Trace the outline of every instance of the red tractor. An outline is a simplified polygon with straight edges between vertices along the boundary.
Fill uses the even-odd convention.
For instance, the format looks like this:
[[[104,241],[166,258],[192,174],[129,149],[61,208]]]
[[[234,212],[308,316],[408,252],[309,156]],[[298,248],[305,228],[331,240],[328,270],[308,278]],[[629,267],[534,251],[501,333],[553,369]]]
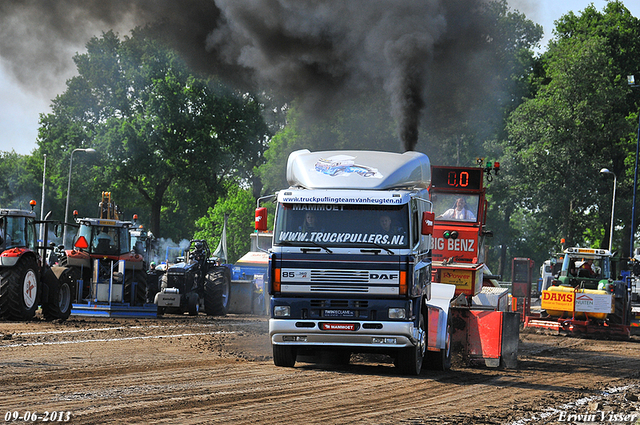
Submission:
[[[48,235],[50,225],[54,221],[37,221],[35,212],[26,210],[12,209],[0,209],[0,318],[7,320],[28,320],[33,318],[38,307],[42,306],[42,313],[47,320],[66,320],[71,312],[71,299],[76,286],[76,281],[71,269],[66,267],[52,266],[46,263],[44,253],[48,248],[45,243],[39,247],[37,239],[37,224],[43,225],[44,235]],[[32,210],[36,203],[31,201]],[[53,231],[57,230],[56,224]]]

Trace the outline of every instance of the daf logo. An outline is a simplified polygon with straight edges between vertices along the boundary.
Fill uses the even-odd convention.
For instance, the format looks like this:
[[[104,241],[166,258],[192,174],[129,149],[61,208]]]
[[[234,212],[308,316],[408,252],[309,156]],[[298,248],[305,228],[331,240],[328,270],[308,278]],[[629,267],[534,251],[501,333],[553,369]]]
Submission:
[[[370,275],[370,279],[376,279],[385,280],[396,279],[398,278],[398,274],[392,273],[388,274],[384,273],[376,274],[377,273],[373,273],[371,274]]]

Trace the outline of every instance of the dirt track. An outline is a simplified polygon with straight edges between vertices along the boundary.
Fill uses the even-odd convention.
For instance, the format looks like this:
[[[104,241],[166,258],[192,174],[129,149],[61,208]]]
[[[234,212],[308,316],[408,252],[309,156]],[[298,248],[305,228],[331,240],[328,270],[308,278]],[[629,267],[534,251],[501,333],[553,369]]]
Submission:
[[[223,318],[211,318],[203,315],[193,318],[168,315],[160,319],[102,319],[72,318],[62,324],[37,321],[26,323],[1,322],[0,329],[0,420],[9,412],[37,412],[41,423],[45,412],[70,412],[69,423],[78,424],[122,423],[127,424],[283,424],[317,423],[330,424],[355,423],[390,424],[519,424],[590,423],[635,423],[640,416],[640,338],[629,341],[600,341],[521,332],[518,369],[497,370],[456,365],[447,373],[424,372],[420,377],[398,376],[390,359],[354,356],[350,366],[333,366],[298,363],[294,369],[273,367],[267,331],[267,319],[263,317],[234,315]]]

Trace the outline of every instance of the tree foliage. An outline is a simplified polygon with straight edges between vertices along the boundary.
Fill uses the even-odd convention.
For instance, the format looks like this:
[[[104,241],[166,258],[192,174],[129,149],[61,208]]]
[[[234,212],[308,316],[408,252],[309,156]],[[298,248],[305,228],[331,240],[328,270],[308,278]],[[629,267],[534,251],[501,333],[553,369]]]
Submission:
[[[191,232],[196,219],[202,216],[224,191],[224,180],[234,177],[249,180],[254,167],[262,162],[262,152],[268,136],[268,129],[261,115],[262,105],[254,95],[234,92],[213,77],[203,78],[193,74],[179,56],[159,41],[149,36],[145,29],[137,29],[122,41],[112,31],[91,39],[87,44],[87,53],[74,56],[79,75],[69,80],[66,92],[56,98],[52,106],[52,113],[42,118],[39,142],[40,151],[62,159],[58,165],[60,175],[70,152],[77,147],[94,147],[99,155],[91,170],[82,170],[84,178],[73,186],[90,187],[91,193],[85,192],[85,199],[97,199],[101,190],[114,192],[114,198],[129,211],[136,209],[143,222],[148,222],[154,234],[177,238]],[[86,211],[85,215],[94,216],[94,211]]]
[[[601,14],[591,5],[579,16],[571,12],[557,22],[556,37],[550,44],[549,50],[540,57],[540,66],[531,81],[538,91],[511,114],[507,127],[508,136],[500,145],[505,150],[501,162],[509,176],[507,185],[502,186],[506,193],[501,206],[509,205],[513,213],[509,218],[513,248],[520,246],[519,256],[524,251],[540,262],[552,251],[560,249],[561,237],[570,245],[608,247],[613,179],[608,175],[603,176],[598,172],[605,166],[617,175],[616,225],[621,226],[628,222],[628,202],[631,186],[629,160],[635,149],[634,125],[630,124],[630,111],[635,111],[636,95],[626,85],[626,75],[640,45],[638,37],[640,21],[632,17],[620,2],[609,2]],[[627,252],[628,237],[618,236],[617,245]]]
[[[197,220],[197,229],[194,238],[206,240],[213,251],[220,241],[226,216],[227,220],[227,236],[228,262],[233,263],[250,250],[250,234],[254,229],[254,222],[255,200],[250,189],[244,189],[236,184],[230,184],[227,195],[219,199],[215,205],[209,208],[206,215]]]

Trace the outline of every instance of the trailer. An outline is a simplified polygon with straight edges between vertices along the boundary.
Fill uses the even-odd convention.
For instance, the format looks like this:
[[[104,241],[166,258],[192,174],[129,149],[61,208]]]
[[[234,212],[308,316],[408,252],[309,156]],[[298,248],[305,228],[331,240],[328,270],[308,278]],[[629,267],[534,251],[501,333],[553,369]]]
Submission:
[[[480,160],[477,167],[432,166],[432,177],[430,193],[435,215],[433,238],[433,281],[455,285],[454,299],[451,304],[451,316],[454,323],[451,336],[454,348],[468,364],[480,364],[489,367],[516,367],[519,331],[519,319],[517,314],[510,311],[508,288],[499,287],[497,276],[493,275],[485,263],[485,238],[494,235],[485,227],[488,204],[485,197],[486,190],[484,181],[499,171],[499,163],[490,163],[486,165]]]

